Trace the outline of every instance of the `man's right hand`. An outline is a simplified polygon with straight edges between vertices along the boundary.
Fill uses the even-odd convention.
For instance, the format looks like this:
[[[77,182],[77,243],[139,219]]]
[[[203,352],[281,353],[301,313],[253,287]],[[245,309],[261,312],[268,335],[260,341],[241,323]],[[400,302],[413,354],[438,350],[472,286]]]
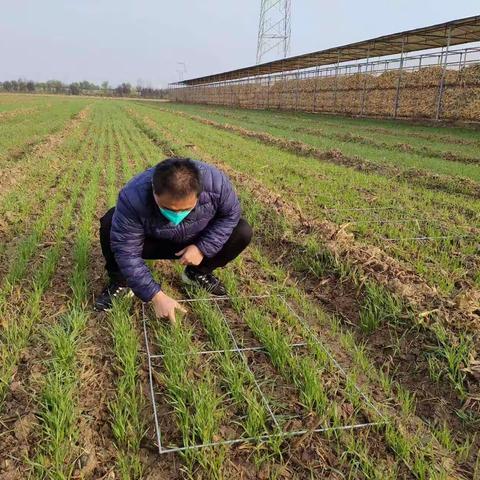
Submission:
[[[160,290],[151,300],[157,318],[167,318],[173,324],[175,324],[175,310],[177,309],[184,313],[188,311],[183,307],[176,301]]]

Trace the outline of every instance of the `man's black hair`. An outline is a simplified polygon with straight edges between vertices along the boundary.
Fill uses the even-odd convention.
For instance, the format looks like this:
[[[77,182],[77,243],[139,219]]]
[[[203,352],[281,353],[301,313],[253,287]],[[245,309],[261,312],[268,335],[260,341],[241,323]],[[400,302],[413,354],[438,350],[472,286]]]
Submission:
[[[152,181],[154,193],[158,195],[167,194],[176,199],[181,199],[193,193],[198,196],[202,189],[202,185],[199,171],[194,162],[188,158],[172,157],[174,158],[168,158],[157,164],[155,168]]]

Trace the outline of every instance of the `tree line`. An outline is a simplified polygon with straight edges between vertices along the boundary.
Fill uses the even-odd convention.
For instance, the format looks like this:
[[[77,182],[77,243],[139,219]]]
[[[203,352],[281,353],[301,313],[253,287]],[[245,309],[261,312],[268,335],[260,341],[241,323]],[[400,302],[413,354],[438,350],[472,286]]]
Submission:
[[[122,83],[115,87],[110,86],[108,81],[104,81],[100,86],[87,81],[75,82],[68,84],[62,82],[58,80],[49,80],[45,82],[36,82],[29,80],[19,79],[0,82],[0,92],[23,93],[43,93],[56,94],[79,95],[90,95],[107,96],[130,97],[157,98],[165,98],[167,90],[145,87],[141,85],[133,86],[129,83]]]

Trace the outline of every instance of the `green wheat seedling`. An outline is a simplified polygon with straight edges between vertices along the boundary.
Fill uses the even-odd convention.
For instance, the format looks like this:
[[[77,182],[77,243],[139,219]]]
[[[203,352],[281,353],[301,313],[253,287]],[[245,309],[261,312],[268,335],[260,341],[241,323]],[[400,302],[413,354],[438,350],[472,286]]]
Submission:
[[[462,334],[452,341],[445,327],[439,324],[435,324],[432,329],[435,333],[438,344],[431,348],[432,351],[427,358],[429,363],[430,373],[433,379],[439,380],[445,374],[456,389],[461,398],[465,399],[468,393],[465,387],[466,379],[466,374],[464,370],[469,364],[471,352],[473,351],[473,341],[471,336],[467,334]]]
[[[46,336],[52,351],[49,367],[42,390],[39,416],[42,435],[34,465],[38,476],[44,478],[71,478],[74,463],[75,447],[78,437],[77,423],[78,419],[77,396],[80,383],[79,361],[78,356],[82,340],[82,335],[86,327],[89,315],[86,309],[88,268],[88,258],[92,237],[92,222],[99,188],[101,163],[97,162],[92,170],[89,183],[84,193],[82,206],[79,213],[80,223],[72,254],[74,264],[70,282],[72,296],[66,313],[58,324],[46,329]],[[98,140],[99,157],[103,159],[105,132],[103,128]],[[89,156],[94,157],[94,153],[90,151]]]
[[[150,167],[156,164],[161,159],[157,148],[144,135],[129,118],[124,116],[122,112],[119,116],[123,121],[123,131],[122,135],[125,140],[127,146],[134,156],[137,170]]]
[[[168,134],[167,148],[172,148],[175,144],[176,151],[181,154],[192,154],[192,150],[185,148],[185,143],[194,143],[196,147],[196,155],[206,152],[207,158],[222,158],[227,163],[231,163],[238,170],[252,175],[275,190],[291,191],[282,179],[288,178],[289,183],[301,187],[306,196],[300,198],[299,202],[302,207],[307,207],[305,211],[315,215],[315,209],[305,205],[304,199],[310,201],[308,193],[315,192],[315,203],[322,206],[335,206],[336,202],[343,207],[363,207],[362,203],[348,187],[353,182],[361,186],[367,176],[349,172],[345,175],[345,183],[337,181],[343,176],[341,169],[334,168],[322,169],[328,181],[318,182],[315,171],[310,164],[290,155],[285,161],[278,155],[271,153],[270,157],[266,155],[259,159],[258,148],[252,141],[249,148],[243,141],[240,149],[233,135],[229,136],[221,134],[215,137],[208,134],[210,129],[194,126],[190,123],[164,114],[158,114],[154,117],[163,125],[154,131],[157,136],[162,132]],[[381,196],[384,191],[394,191],[394,202],[406,210],[418,212],[420,205],[428,205],[429,212],[434,210],[444,212],[446,216],[452,215],[457,217],[463,208],[453,199],[441,194],[430,192],[426,193],[393,186],[389,187],[372,174],[364,184]],[[361,359],[362,368],[355,364],[351,368],[361,374],[366,373],[373,383],[380,384],[378,371],[364,353],[355,350],[355,345],[350,344],[354,337],[347,337],[337,319],[329,319],[331,329],[338,334],[340,342]],[[423,429],[418,433],[401,428],[401,434],[396,425],[394,429],[400,438],[399,443],[413,443],[412,455],[420,460],[414,462],[420,472],[422,463],[427,464],[432,478],[439,476],[434,475],[438,468],[439,460],[427,455],[422,455],[422,443],[418,441],[411,442],[411,437],[422,437],[426,433]],[[308,179],[285,174],[285,162],[309,173],[315,184],[309,192]],[[255,208],[250,207],[246,214],[260,222],[264,212],[257,202],[252,202]],[[392,395],[395,384],[384,375],[384,384],[388,395]],[[433,248],[421,245],[422,250],[428,251],[429,259],[437,253]],[[396,251],[404,256],[406,245],[400,245]],[[374,224],[368,231],[369,236],[372,232],[379,231],[379,226]],[[334,220],[343,221],[340,214],[336,213],[329,217]],[[225,141],[231,145],[232,151],[225,152]],[[392,237],[400,231],[387,231]],[[267,211],[270,217],[273,211],[270,206]],[[387,417],[388,421],[394,420],[394,425],[398,419]],[[233,304],[240,305],[240,301],[233,300]],[[275,164],[271,163],[269,158],[275,158]],[[387,199],[385,207],[393,200]],[[148,115],[155,116],[150,109]],[[324,186],[331,191],[323,191]],[[183,132],[179,138],[178,131]],[[330,176],[334,169],[336,174]],[[413,247],[410,241],[408,248]],[[379,427],[379,435],[383,431]],[[247,151],[247,156],[241,156]],[[407,406],[404,411],[411,409]],[[369,368],[363,369],[366,364]],[[138,111],[143,110],[135,107]]]
[[[59,148],[49,153],[47,157],[40,157],[32,156],[32,160],[36,160],[28,172],[28,178],[35,186],[35,195],[25,195],[25,187],[21,183],[0,202],[0,217],[15,218],[8,235],[22,237],[24,238],[16,247],[16,251],[23,251],[22,255],[26,254],[28,250],[26,239],[34,234],[41,237],[40,227],[46,224],[50,225],[49,221],[44,221],[45,214],[53,200],[58,200],[59,194],[69,186],[69,179],[75,163],[64,160],[72,155],[80,154],[85,147],[88,124],[82,123],[81,127],[78,132],[67,138]],[[11,271],[4,279],[5,284],[21,278],[23,263],[10,265]],[[46,207],[44,212],[42,207],[42,215],[33,222],[32,218],[38,209],[38,204]],[[61,179],[59,185],[55,185],[59,178]],[[56,189],[52,196],[52,188]],[[11,257],[18,257],[14,253]],[[7,251],[7,243],[4,250]]]
[[[15,323],[11,323],[2,333],[2,344],[0,348],[0,405],[3,404],[14,368],[18,361],[21,352],[27,345],[32,328],[41,318],[41,301],[44,292],[49,285],[54,273],[63,249],[63,241],[72,224],[74,208],[81,193],[83,179],[92,165],[92,161],[87,161],[78,171],[78,183],[74,183],[69,199],[57,224],[54,240],[54,244],[47,252],[43,261],[38,267],[33,277],[31,293],[26,298],[25,304],[21,306],[20,314]]]
[[[72,453],[72,445],[76,442],[78,435],[76,420],[78,414],[75,399],[79,384],[77,359],[76,354],[80,339],[80,335],[86,325],[87,315],[81,309],[73,308],[61,319],[60,324],[49,329],[45,334],[52,349],[52,356],[47,365],[48,370],[41,396],[41,409],[40,413],[42,434],[41,452],[35,460],[36,469],[39,476],[45,478],[70,478],[73,472],[74,464],[70,461]]]
[[[318,115],[311,116],[288,112],[275,114],[271,111],[256,111],[217,106],[212,108],[197,104],[182,104],[172,103],[163,105],[162,109],[191,113],[209,119],[226,123],[231,121],[238,125],[254,125],[262,130],[266,127],[288,132],[289,136],[310,138],[310,143],[319,142],[319,137],[337,141],[363,144],[397,152],[401,150],[427,157],[431,155],[442,158],[453,152],[465,157],[478,157],[475,147],[476,142],[458,142],[459,130],[451,131],[451,135],[447,135],[435,128],[427,127],[429,131],[421,132],[422,127],[405,124],[401,127],[396,124],[366,120],[361,121],[344,118],[318,118]],[[436,148],[429,148],[424,145],[427,139],[430,145],[434,144]],[[463,134],[472,135],[467,132],[460,132]],[[447,147],[450,152],[444,152]]]
[[[246,437],[257,438],[269,433],[268,422],[270,417],[265,400],[257,389],[257,384],[252,372],[249,368],[246,358],[240,353],[228,351],[235,348],[230,335],[229,328],[226,324],[221,310],[210,302],[197,301],[193,303],[193,309],[204,325],[208,334],[212,348],[225,351],[217,360],[226,382],[227,390],[237,406],[246,413],[242,420],[237,423],[243,429]],[[281,457],[278,439],[268,439],[256,446],[255,462],[261,464],[272,456]],[[206,292],[198,292],[199,297],[204,296]],[[277,433],[277,429],[273,426],[272,432]],[[267,451],[262,447],[264,443]]]
[[[143,470],[140,458],[140,444],[145,431],[145,425],[141,414],[144,404],[139,383],[139,369],[140,365],[139,350],[139,338],[134,326],[134,318],[130,313],[131,299],[126,298],[116,301],[108,315],[109,319],[118,376],[116,382],[115,399],[109,404],[112,420],[112,430],[116,441],[117,451],[117,463],[121,478],[126,479],[142,479]]]
[[[163,355],[162,362],[163,367],[162,378],[168,396],[168,400],[175,412],[178,426],[182,435],[183,445],[187,447],[199,444],[210,443],[216,440],[224,413],[222,406],[222,396],[218,395],[214,378],[208,367],[202,368],[202,375],[200,379],[193,378],[198,365],[199,358],[192,339],[192,330],[183,325],[182,319],[178,319],[174,326],[155,324],[155,336]],[[186,474],[191,478],[195,478],[197,468],[196,463],[213,479],[221,479],[226,451],[223,447],[188,449],[181,453],[185,463]]]
[[[370,222],[361,235],[402,260],[406,260],[421,267],[420,273],[433,285],[446,284],[446,293],[455,291],[455,279],[471,275],[467,260],[469,253],[474,246],[473,239],[463,241],[461,246],[465,254],[459,262],[458,249],[452,244],[446,244],[448,253],[436,242],[418,242],[411,240],[384,243],[385,237],[396,238],[417,236],[425,233],[413,225],[406,231],[403,217],[416,218],[418,210],[424,212],[426,217],[438,219],[435,235],[445,235],[442,225],[446,224],[452,235],[459,235],[459,230],[455,225],[469,225],[469,220],[463,213],[464,208],[458,198],[443,192],[427,190],[396,182],[380,175],[355,171],[347,167],[321,163],[285,152],[280,149],[261,145],[250,139],[244,139],[235,134],[219,130],[173,114],[135,106],[135,110],[144,111],[175,139],[180,131],[182,137],[174,142],[181,145],[195,144],[195,153],[184,146],[182,151],[190,155],[204,154],[205,158],[218,158],[240,171],[258,179],[280,195],[292,191],[304,213],[314,216],[326,216],[324,207],[342,206],[339,211],[327,213],[328,217],[340,225],[354,221],[358,224],[365,221],[365,211],[348,211],[349,207],[355,208],[368,207],[362,195],[349,187],[353,184],[366,187],[379,198],[379,207],[397,205],[398,210],[384,213],[386,222]],[[392,222],[398,218],[398,222],[395,228]],[[458,218],[459,222],[453,222],[451,218]],[[317,181],[319,174],[323,181]],[[438,260],[432,265],[432,259]]]
[[[372,282],[366,282],[364,286],[364,299],[360,311],[360,327],[367,333],[371,333],[377,329],[381,324],[398,323],[401,317],[403,308],[402,303],[395,297],[379,285]]]
[[[116,202],[118,191],[116,169],[116,153],[115,146],[113,140],[113,131],[112,125],[108,125],[106,142],[108,154],[107,155],[106,173],[107,197],[107,206],[110,207],[114,206]]]
[[[38,250],[38,245],[48,229],[55,226],[55,222],[54,218],[63,202],[67,201],[69,188],[71,188],[72,180],[75,176],[84,172],[75,172],[74,162],[66,172],[53,196],[48,198],[42,210],[42,214],[32,227],[31,233],[24,237],[19,243],[13,255],[15,261],[11,263],[10,267],[5,277],[0,293],[0,314],[5,314],[8,298],[19,281],[25,277],[29,263],[33,255]],[[88,140],[81,144],[75,145],[78,151],[73,150],[72,155],[81,154],[88,148]]]
[[[127,182],[131,178],[133,173],[131,163],[125,144],[123,137],[121,136],[117,125],[114,125],[114,137],[116,144],[118,148],[118,153],[120,157],[121,161],[123,177]]]
[[[75,117],[81,110],[87,106],[90,101],[83,99],[72,99],[72,101],[65,102],[56,100],[52,101],[48,108],[39,108],[27,115],[22,115],[16,116],[7,120],[2,119],[0,126],[0,135],[2,142],[0,149],[0,168],[10,167],[25,160],[25,157],[29,157],[34,147],[40,144],[47,139],[47,136],[56,132],[63,128],[69,120]]]
[[[323,416],[327,410],[328,398],[321,381],[321,372],[311,358],[297,356],[290,345],[290,341],[281,328],[264,321],[269,315],[269,310],[263,310],[254,307],[238,297],[233,307],[242,312],[246,323],[265,347],[272,362],[278,370],[287,374],[289,378],[299,390],[301,394],[302,401],[307,409]],[[284,309],[282,304],[279,314]],[[274,301],[271,296],[270,304]],[[228,277],[227,271],[224,277]]]

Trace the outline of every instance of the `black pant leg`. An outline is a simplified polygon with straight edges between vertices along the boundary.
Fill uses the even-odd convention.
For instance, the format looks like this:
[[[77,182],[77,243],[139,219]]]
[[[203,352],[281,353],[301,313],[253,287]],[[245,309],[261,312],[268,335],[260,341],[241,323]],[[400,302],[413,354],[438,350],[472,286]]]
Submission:
[[[125,286],[126,284],[125,280],[121,274],[113,253],[110,242],[110,233],[112,222],[112,218],[116,207],[113,207],[106,212],[104,216],[100,220],[100,227],[99,234],[102,253],[105,259],[105,267],[109,276],[110,280]]]
[[[250,243],[253,233],[252,229],[248,222],[242,218],[233,230],[231,235],[220,251],[215,256],[208,258],[205,257],[200,264],[200,265],[195,268],[203,273],[210,273],[217,268],[223,267],[228,263],[236,258]]]
[[[200,265],[195,268],[204,273],[211,273],[214,269],[222,267],[234,259],[247,247],[251,240],[252,236],[252,228],[245,219],[241,218],[238,224],[233,230],[231,235],[220,251],[214,257],[208,258],[204,258]],[[110,233],[115,207],[112,207],[100,220],[100,240],[102,252],[105,259],[105,267],[111,281],[125,285],[127,284],[121,273],[111,248],[110,239]],[[146,237],[142,253],[142,258],[147,259],[175,259],[179,258],[174,254],[188,245],[177,244],[172,242],[153,239]]]
[[[146,237],[144,241],[144,245],[142,253],[142,258],[155,260],[160,259],[177,259],[180,258],[174,254],[182,249],[187,245],[178,244],[165,240],[160,240]]]

